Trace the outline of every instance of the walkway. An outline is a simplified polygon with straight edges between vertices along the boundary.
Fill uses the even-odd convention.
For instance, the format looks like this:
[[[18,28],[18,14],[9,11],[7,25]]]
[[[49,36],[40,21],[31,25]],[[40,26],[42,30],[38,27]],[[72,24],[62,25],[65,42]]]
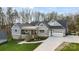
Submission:
[[[31,43],[41,43],[45,41],[43,40],[39,41],[35,41],[31,42],[22,41],[17,44],[22,44],[26,43],[30,44]]]
[[[39,46],[33,51],[54,51],[58,46],[64,42],[68,42],[79,43],[79,36],[68,36],[64,37],[50,37],[46,40]]]

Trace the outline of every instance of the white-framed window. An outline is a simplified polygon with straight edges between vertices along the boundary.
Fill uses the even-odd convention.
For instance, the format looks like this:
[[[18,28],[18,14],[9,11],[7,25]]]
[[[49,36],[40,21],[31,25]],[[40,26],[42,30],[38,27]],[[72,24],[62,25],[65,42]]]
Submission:
[[[44,33],[44,30],[40,30],[40,33]]]
[[[21,30],[21,34],[29,34],[27,30]]]

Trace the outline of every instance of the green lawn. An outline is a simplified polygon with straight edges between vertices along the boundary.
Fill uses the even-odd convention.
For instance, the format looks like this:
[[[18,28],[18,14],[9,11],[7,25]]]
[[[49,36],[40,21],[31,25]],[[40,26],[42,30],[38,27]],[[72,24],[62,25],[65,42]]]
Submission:
[[[17,45],[18,41],[12,40],[12,36],[10,35],[8,35],[7,40],[8,38],[8,42],[1,44],[0,45],[0,51],[32,51],[42,43],[37,43],[25,44],[18,44]]]
[[[63,51],[79,51],[79,43],[70,43],[62,49],[60,50]]]
[[[0,45],[0,51],[31,51],[35,49],[39,44],[40,46],[40,43],[27,44],[17,44],[17,42],[13,40],[9,40],[9,41],[5,43]]]

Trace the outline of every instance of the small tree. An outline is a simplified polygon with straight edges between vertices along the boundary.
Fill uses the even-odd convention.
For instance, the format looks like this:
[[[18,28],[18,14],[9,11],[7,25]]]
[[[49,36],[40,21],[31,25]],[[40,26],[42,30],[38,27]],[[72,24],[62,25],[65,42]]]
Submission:
[[[73,21],[68,25],[68,32],[72,33],[76,33],[76,26]]]
[[[77,18],[76,21],[76,30],[78,33],[79,36],[79,18]]]

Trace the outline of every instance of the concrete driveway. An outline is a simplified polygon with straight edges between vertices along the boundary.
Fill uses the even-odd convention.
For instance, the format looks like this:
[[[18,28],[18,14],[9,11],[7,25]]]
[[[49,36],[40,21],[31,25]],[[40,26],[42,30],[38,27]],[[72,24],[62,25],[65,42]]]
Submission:
[[[64,42],[68,42],[79,43],[79,36],[68,36],[64,37],[50,37],[44,41],[41,45],[37,47],[34,51],[54,51],[58,46]]]

